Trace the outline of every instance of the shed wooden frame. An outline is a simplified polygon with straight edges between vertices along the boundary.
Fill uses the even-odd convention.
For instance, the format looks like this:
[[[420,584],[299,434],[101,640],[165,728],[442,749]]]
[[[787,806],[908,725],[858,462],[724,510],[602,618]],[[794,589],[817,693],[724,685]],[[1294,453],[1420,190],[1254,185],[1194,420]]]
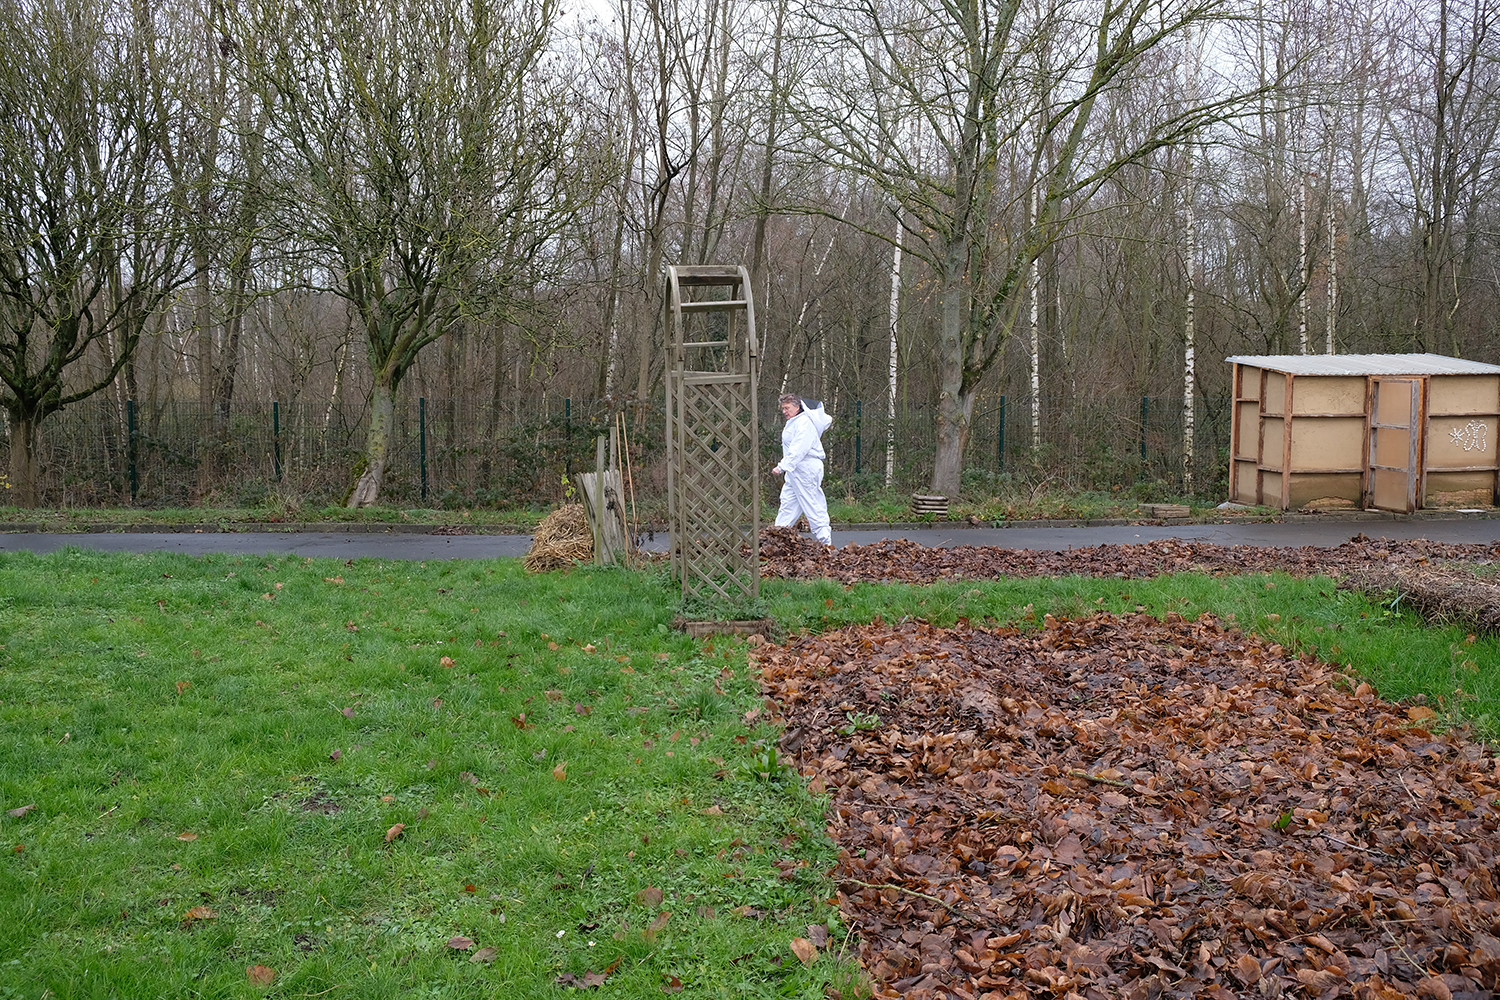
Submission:
[[[1349,500],[1364,508],[1411,513],[1439,495],[1484,490],[1485,503],[1500,505],[1500,366],[1429,354],[1396,355],[1238,356],[1226,359],[1234,366],[1229,485],[1231,501],[1290,509],[1324,498]]]

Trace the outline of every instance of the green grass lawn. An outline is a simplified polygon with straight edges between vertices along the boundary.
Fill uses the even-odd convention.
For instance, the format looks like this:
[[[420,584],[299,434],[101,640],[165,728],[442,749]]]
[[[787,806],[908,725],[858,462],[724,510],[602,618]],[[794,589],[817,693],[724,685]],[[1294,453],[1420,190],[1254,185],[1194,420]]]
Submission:
[[[45,556],[0,554],[0,997],[557,996],[566,985],[604,975],[612,996],[666,995],[824,998],[830,985],[854,996],[853,943],[827,900],[836,848],[825,836],[821,802],[791,774],[764,771],[773,740],[742,641],[690,639],[667,628],[681,604],[662,574],[591,569],[527,577],[516,560],[423,563],[272,558],[107,555],[73,550]],[[1419,697],[1493,739],[1500,698],[1496,642],[1422,622],[1316,579],[1179,577],[1156,581],[1024,580],[909,587],[766,581],[761,606],[792,631],[885,619],[1033,621],[1044,613],[1212,611],[1349,666],[1393,697]],[[805,966],[790,948],[826,928],[829,943]],[[252,966],[275,971],[268,986],[251,982]]]

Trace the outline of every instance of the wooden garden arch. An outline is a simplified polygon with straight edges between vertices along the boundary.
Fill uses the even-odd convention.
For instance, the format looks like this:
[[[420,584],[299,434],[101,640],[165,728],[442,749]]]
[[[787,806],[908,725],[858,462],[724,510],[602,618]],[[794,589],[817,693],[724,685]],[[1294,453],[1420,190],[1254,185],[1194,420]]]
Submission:
[[[744,266],[700,265],[667,267],[664,325],[671,344],[667,375],[667,411],[668,495],[673,575],[681,580],[683,594],[727,601],[759,597],[759,439],[756,401],[759,354],[749,273]]]

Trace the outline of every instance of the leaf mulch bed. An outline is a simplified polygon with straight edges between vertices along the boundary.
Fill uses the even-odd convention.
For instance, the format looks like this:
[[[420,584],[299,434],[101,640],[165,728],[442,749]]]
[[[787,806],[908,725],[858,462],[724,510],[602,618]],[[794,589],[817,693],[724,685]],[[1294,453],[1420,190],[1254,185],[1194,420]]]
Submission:
[[[1042,996],[1154,1000],[1158,997],[1489,997],[1500,985],[1500,898],[1495,871],[1500,822],[1500,761],[1457,733],[1436,735],[1421,727],[1431,710],[1391,706],[1329,665],[1203,618],[1100,615],[1078,621],[1047,617],[1038,631],[882,623],[795,638],[757,652],[767,692],[785,716],[783,745],[831,796],[830,834],[843,848],[834,874],[843,915],[860,933],[861,958],[884,997],[951,998]],[[1227,565],[1211,561],[1213,546],[1153,543],[1113,569],[1127,575],[1179,568],[1287,569],[1239,551]],[[1065,553],[985,552],[986,567],[1022,563],[1045,573],[1108,572],[1096,549],[1076,563]],[[1494,558],[1494,546],[1378,545],[1356,539],[1345,547],[1386,549],[1381,561]],[[902,553],[891,572],[909,580],[944,565],[982,576],[952,552],[884,542]],[[1319,549],[1305,571],[1353,570],[1353,553]],[[793,557],[837,564],[844,551]]]
[[[1138,544],[1089,546],[1061,551],[1014,549],[985,546],[926,547],[902,538],[829,550],[787,528],[769,528],[761,533],[762,572],[769,576],[795,578],[830,577],[849,584],[858,581],[928,583],[946,579],[986,579],[1004,576],[1106,576],[1142,578],[1177,572],[1231,573],[1284,571],[1297,577],[1323,573],[1335,577],[1373,568],[1435,567],[1447,562],[1491,563],[1500,558],[1500,543],[1446,543],[1423,540],[1395,541],[1371,539],[1361,533],[1334,547],[1260,547],[1165,539]]]

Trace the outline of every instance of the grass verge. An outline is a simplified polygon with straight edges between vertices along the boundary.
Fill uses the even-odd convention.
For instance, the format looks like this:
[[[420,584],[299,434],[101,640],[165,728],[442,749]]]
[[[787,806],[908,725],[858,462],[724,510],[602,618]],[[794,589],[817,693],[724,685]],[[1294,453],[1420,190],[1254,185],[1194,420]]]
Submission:
[[[0,997],[155,996],[547,996],[602,975],[617,996],[649,997],[680,987],[691,995],[824,998],[830,985],[850,996],[857,979],[824,877],[837,851],[823,833],[822,802],[776,765],[741,641],[688,639],[665,626],[681,607],[660,576],[588,569],[527,578],[516,560],[424,563],[229,557],[131,556],[72,551],[0,558]],[[910,587],[765,580],[763,609],[793,632],[911,614],[943,626],[957,620],[1038,623],[1045,614],[1212,612],[1368,676],[1386,697],[1418,700],[1494,742],[1500,695],[1496,641],[1439,628],[1321,580],[1259,575],[1150,580],[1028,579]],[[828,944],[805,966],[790,948],[814,926],[828,931]],[[273,974],[268,986],[249,977],[257,965]]]
[[[36,508],[0,507],[0,523],[36,525],[42,530],[64,532],[96,525],[138,526],[217,525],[227,527],[250,524],[338,524],[464,526],[476,529],[510,529],[530,532],[549,511],[541,508],[439,510],[422,508],[375,507],[352,509],[340,506],[304,506],[294,500],[285,499],[254,507],[118,508]]]

